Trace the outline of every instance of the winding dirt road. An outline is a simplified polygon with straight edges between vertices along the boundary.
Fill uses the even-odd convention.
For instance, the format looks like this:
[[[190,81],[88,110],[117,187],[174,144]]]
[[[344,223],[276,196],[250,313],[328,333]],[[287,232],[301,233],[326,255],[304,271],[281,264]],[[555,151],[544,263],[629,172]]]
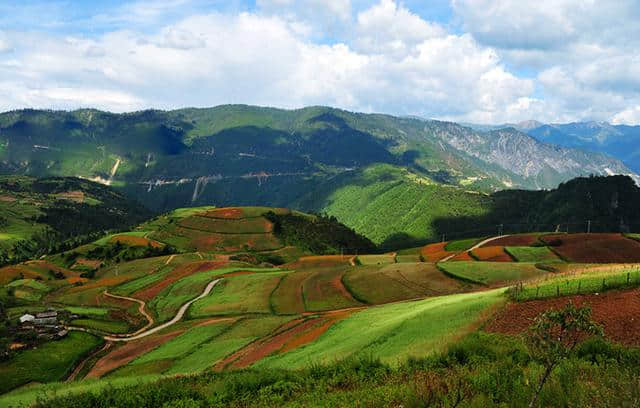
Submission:
[[[180,321],[190,306],[195,302],[207,296],[218,282],[219,282],[223,279],[219,278],[210,282],[201,294],[197,297],[189,301],[182,305],[173,319],[154,328],[140,333],[140,330],[132,335],[126,337],[106,336],[103,338],[108,341],[120,341],[125,342],[137,340],[145,337],[171,326]],[[136,299],[136,301],[144,305],[144,302]]]
[[[125,300],[138,303],[140,305],[138,309],[139,313],[143,315],[147,319],[148,323],[143,327],[134,333],[122,335],[123,337],[134,336],[138,334],[143,332],[151,326],[153,325],[154,321],[153,317],[147,313],[145,309],[146,303],[139,299],[128,297],[110,294],[105,290],[103,293],[105,296],[117,299]]]
[[[495,240],[501,239],[502,238],[510,236],[508,235],[502,235],[500,236],[492,237],[484,240],[480,242],[468,249],[464,251],[450,255],[439,261],[440,262],[445,262],[463,253],[468,253],[474,250],[479,248],[484,245]]]

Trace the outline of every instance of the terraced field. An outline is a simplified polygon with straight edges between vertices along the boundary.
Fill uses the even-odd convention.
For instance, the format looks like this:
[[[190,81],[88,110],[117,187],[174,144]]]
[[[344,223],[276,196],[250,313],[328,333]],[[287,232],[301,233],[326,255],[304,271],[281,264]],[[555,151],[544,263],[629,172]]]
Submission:
[[[0,363],[0,373],[15,373],[16,380],[5,385],[5,392],[30,381],[49,382],[63,380],[75,366],[79,374],[75,380],[100,378],[122,384],[133,378],[149,381],[163,376],[248,368],[303,368],[351,357],[374,357],[392,365],[438,352],[489,321],[491,331],[508,332],[504,322],[515,319],[512,311],[507,317],[489,318],[507,301],[523,302],[576,294],[586,296],[597,291],[640,286],[640,264],[566,263],[566,259],[594,246],[601,246],[593,257],[601,260],[612,252],[611,242],[624,243],[627,259],[638,242],[618,234],[581,236],[531,234],[503,237],[471,250],[482,238],[441,243],[384,254],[310,256],[294,246],[280,248],[294,260],[276,267],[246,248],[255,235],[276,239],[270,223],[260,215],[266,210],[259,208],[197,209],[177,211],[142,226],[139,231],[103,238],[108,242],[119,240],[147,245],[165,234],[188,248],[202,238],[213,239],[225,235],[226,244],[245,242],[231,253],[189,252],[146,258],[100,266],[91,277],[80,277],[77,271],[58,265],[55,257],[0,269],[6,280],[0,298],[7,298],[9,290],[21,303],[8,308],[12,320],[26,312],[35,313],[51,306],[77,315],[65,325],[88,329],[90,333],[74,331],[64,340],[47,343],[47,347],[18,352],[16,362],[44,359],[39,349],[54,353],[64,349],[54,369],[45,364],[42,369],[27,374],[14,364]],[[57,270],[66,275],[61,280],[51,277]],[[181,319],[176,318],[178,311],[189,305]],[[13,395],[33,395],[20,388]],[[65,350],[70,343],[77,350]],[[148,229],[155,223],[163,228]]]
[[[541,239],[546,243],[560,256],[568,261],[580,263],[627,263],[640,262],[640,242],[626,237],[621,234],[558,234],[554,235],[546,235]]]

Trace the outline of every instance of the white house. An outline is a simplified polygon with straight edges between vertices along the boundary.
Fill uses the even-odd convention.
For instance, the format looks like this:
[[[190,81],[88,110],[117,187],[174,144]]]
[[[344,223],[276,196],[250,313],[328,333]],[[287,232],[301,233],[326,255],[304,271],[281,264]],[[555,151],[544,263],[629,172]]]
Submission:
[[[33,322],[35,318],[36,317],[30,314],[23,314],[19,319],[20,323],[23,324],[29,322]]]

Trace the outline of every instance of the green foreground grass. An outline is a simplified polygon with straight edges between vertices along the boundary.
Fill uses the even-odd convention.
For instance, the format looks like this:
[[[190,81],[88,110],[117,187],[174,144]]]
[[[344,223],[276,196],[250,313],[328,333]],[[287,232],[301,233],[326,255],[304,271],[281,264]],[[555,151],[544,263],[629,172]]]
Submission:
[[[537,268],[535,264],[520,262],[516,263],[512,262],[474,262],[461,261],[457,262],[441,262],[437,266],[451,276],[470,282],[488,285],[497,283],[508,282],[512,282],[536,278],[544,275],[546,272]]]
[[[255,366],[266,368],[302,368],[317,364],[326,364],[349,357],[366,356],[374,356],[388,363],[396,363],[412,356],[422,357],[441,350],[455,339],[463,335],[469,327],[482,318],[484,311],[504,300],[503,289],[478,293],[453,295],[419,301],[399,303],[370,308],[355,314],[331,327],[328,331],[314,342],[287,353],[271,356],[259,361]]]
[[[65,408],[84,407],[106,408],[135,407],[285,407],[351,407],[355,405],[367,407],[504,407],[527,407],[543,368],[530,357],[522,339],[478,332],[470,335],[441,352],[424,359],[405,360],[399,366],[390,366],[371,358],[350,359],[326,366],[317,365],[299,371],[264,369],[254,369],[222,373],[208,372],[193,376],[160,379],[154,376],[38,386],[0,397],[0,405],[5,406],[21,403],[32,404],[40,397],[37,407]],[[636,375],[640,364],[640,351],[609,344],[599,339],[590,339],[580,346],[556,367],[540,396],[540,407],[636,406],[640,398],[640,378]]]
[[[612,289],[632,287],[640,286],[640,269],[631,269],[612,272],[585,272],[579,275],[564,275],[555,277],[551,279],[524,286],[520,288],[510,290],[511,296],[515,299],[519,301],[570,295],[601,292]]]

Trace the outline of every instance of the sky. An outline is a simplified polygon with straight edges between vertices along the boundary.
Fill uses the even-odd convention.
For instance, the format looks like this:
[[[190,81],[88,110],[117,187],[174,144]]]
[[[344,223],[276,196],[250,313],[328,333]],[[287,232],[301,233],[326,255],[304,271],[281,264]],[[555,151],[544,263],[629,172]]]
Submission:
[[[210,106],[233,103],[292,108],[323,104],[353,111],[409,115],[462,122],[501,124],[533,119],[545,122],[606,121],[616,124],[640,124],[640,2],[636,0],[153,0],[126,1],[110,0],[0,0],[0,111],[25,108],[70,109],[90,107],[116,112]]]

